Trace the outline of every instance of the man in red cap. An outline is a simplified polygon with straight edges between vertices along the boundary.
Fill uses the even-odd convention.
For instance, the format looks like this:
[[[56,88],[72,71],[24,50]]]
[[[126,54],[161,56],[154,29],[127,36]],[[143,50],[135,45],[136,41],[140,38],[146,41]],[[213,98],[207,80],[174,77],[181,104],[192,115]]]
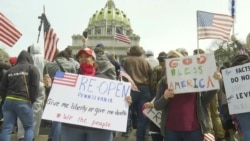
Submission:
[[[9,64],[10,62],[11,66],[14,66],[16,64],[17,58],[18,57],[10,57],[9,60]]]

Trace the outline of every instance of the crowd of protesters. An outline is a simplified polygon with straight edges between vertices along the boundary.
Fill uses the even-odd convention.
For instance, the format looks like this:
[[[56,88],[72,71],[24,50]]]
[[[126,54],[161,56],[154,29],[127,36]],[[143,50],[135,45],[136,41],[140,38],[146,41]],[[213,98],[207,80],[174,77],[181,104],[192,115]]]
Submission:
[[[13,127],[17,126],[17,133],[18,141],[34,141],[39,134],[39,130],[42,119],[41,119],[44,107],[50,91],[54,76],[57,71],[80,74],[88,76],[120,81],[120,72],[124,71],[130,76],[137,90],[131,90],[130,96],[127,96],[124,100],[130,104],[128,120],[127,132],[123,133],[124,137],[129,136],[131,128],[136,129],[136,141],[146,141],[145,136],[151,136],[152,141],[250,141],[250,112],[246,113],[231,115],[229,113],[225,88],[222,78],[221,70],[231,67],[241,65],[250,62],[249,56],[240,52],[235,56],[231,62],[224,62],[223,66],[219,69],[214,71],[214,78],[220,82],[220,89],[201,92],[191,92],[175,95],[173,88],[168,88],[166,70],[165,59],[177,58],[188,56],[188,54],[185,50],[181,49],[172,50],[168,52],[161,51],[156,58],[153,51],[149,50],[145,51],[142,47],[136,45],[130,47],[125,58],[120,58],[121,61],[116,60],[115,56],[105,51],[105,47],[102,43],[98,43],[94,49],[83,47],[74,56],[70,47],[58,52],[53,62],[44,60],[40,47],[36,44],[29,45],[27,50],[23,50],[17,57],[12,57],[7,60],[0,58],[0,77],[1,83],[0,87],[1,101],[1,110],[0,117],[3,121],[0,137],[0,141],[10,141],[10,135],[13,131]],[[63,123],[52,121],[48,137],[48,141],[112,141],[114,136],[113,131]],[[153,108],[162,111],[160,128],[143,114],[144,108]],[[192,55],[205,54],[205,50],[195,49]],[[234,40],[238,46],[242,45],[234,38]]]

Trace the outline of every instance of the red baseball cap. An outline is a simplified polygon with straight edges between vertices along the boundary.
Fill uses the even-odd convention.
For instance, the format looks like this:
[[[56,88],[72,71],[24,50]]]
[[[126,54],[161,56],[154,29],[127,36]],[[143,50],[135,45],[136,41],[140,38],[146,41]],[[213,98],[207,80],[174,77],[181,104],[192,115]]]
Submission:
[[[17,57],[10,57],[9,60],[10,64],[15,65],[17,60]]]
[[[88,48],[84,48],[84,49],[79,50],[77,54],[79,56],[82,54],[87,54],[91,56],[95,59],[96,59],[96,55],[94,51],[92,49]]]

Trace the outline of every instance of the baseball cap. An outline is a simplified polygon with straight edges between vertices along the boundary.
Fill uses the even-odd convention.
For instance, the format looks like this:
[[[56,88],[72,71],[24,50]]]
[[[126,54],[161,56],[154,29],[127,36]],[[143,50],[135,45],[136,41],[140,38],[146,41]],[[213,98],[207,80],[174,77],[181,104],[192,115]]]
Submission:
[[[89,55],[92,56],[96,61],[96,55],[94,51],[92,49],[88,48],[84,48],[84,49],[79,50],[77,54],[79,57],[81,54],[85,54],[84,53]]]

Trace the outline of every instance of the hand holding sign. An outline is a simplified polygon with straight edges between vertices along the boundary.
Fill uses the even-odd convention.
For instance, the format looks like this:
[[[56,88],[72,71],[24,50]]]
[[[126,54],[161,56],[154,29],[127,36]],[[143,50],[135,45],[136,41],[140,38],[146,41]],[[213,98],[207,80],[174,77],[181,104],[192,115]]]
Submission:
[[[164,92],[164,97],[166,100],[170,98],[173,98],[174,96],[174,94],[173,89],[166,89]]]
[[[126,96],[125,99],[130,106],[132,103],[132,97],[130,96]]]
[[[215,70],[214,77],[217,81],[218,80],[222,79],[222,77],[221,73],[217,70],[216,72]]]

